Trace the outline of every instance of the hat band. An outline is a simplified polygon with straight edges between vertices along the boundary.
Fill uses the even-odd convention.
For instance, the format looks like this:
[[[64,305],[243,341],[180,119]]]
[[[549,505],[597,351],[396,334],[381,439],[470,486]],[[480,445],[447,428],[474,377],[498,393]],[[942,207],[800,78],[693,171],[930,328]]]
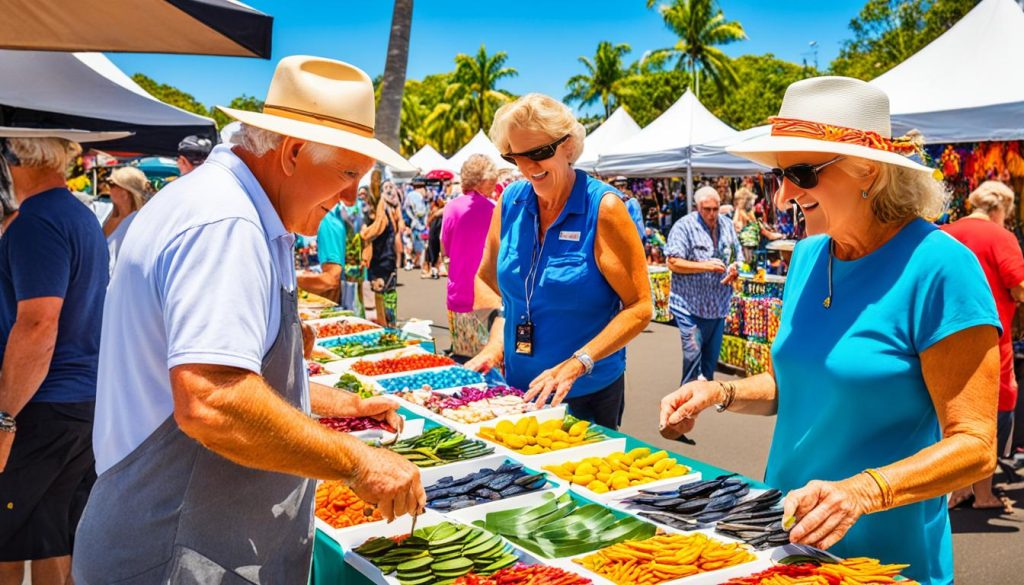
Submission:
[[[347,130],[371,138],[374,136],[374,128],[355,122],[319,113],[284,106],[265,104],[263,108],[263,113],[268,114],[273,114],[303,122],[312,122],[338,129]]]
[[[775,136],[808,138],[817,140],[862,146],[878,150],[906,155],[910,155],[919,152],[919,147],[912,139],[905,137],[892,139],[875,132],[797,119],[774,117],[769,119],[772,124],[771,135]]]

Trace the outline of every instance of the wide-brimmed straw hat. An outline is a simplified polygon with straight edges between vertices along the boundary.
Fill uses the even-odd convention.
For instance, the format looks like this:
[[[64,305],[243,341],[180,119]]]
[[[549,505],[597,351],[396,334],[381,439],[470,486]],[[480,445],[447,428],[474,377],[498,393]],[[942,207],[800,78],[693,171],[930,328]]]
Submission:
[[[310,56],[290,56],[279,61],[269,88],[262,112],[251,112],[218,106],[224,113],[246,124],[287,136],[358,152],[401,171],[416,171],[415,167],[400,155],[375,138],[375,102],[372,81],[366,73],[354,66],[340,61]]]
[[[131,136],[134,132],[124,131],[93,131],[74,129],[36,128],[10,127],[0,126],[0,138],[58,138],[78,143],[84,143],[114,140]]]
[[[821,152],[867,159],[933,174],[933,169],[908,158],[913,155],[922,156],[921,139],[908,137],[892,138],[889,99],[885,92],[863,81],[851,78],[827,76],[807,79],[793,83],[787,89],[778,116],[770,119],[771,129],[769,134],[751,139],[727,148],[730,153],[770,167],[778,167],[777,154],[781,152]]]

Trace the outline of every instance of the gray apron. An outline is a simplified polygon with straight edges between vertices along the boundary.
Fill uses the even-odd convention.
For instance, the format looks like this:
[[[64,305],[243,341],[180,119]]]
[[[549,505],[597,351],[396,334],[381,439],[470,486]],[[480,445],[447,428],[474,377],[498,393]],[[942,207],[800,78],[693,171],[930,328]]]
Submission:
[[[211,451],[181,432],[172,415],[126,458],[100,476],[93,489],[76,536],[73,576],[77,585],[116,584],[164,584],[229,585],[253,583],[277,585],[303,585],[308,582],[312,551],[314,486],[311,480],[239,466]],[[282,290],[280,331],[262,364],[262,377],[289,403],[309,414],[309,397],[298,380],[305,372],[302,356],[303,346],[295,293]]]

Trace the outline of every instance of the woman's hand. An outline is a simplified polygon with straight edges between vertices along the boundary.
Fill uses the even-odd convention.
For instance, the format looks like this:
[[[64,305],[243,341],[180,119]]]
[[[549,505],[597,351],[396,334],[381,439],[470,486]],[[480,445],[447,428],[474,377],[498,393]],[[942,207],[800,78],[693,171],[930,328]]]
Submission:
[[[487,345],[474,357],[464,364],[466,368],[483,374],[489,371],[493,368],[500,367],[503,362],[503,351],[495,346]]]
[[[659,421],[659,429],[662,436],[672,441],[694,429],[697,415],[703,410],[723,401],[723,389],[720,384],[708,381],[696,381],[685,384],[676,391],[664,397],[661,402]]]
[[[523,400],[528,403],[533,402],[531,409],[543,408],[551,396],[551,408],[559,405],[571,389],[576,380],[584,374],[585,369],[581,361],[572,357],[553,367],[544,371],[531,382]]]
[[[783,527],[792,526],[789,539],[792,543],[809,545],[822,550],[826,550],[841,540],[862,515],[880,507],[881,490],[871,477],[865,473],[838,482],[812,481],[802,488],[788,492],[784,502]]]

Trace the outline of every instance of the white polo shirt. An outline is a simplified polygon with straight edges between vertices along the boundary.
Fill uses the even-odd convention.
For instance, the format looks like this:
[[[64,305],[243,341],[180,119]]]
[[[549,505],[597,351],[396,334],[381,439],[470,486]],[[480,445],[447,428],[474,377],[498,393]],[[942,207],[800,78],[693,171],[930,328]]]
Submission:
[[[215,148],[204,165],[165,187],[138,213],[127,232],[106,296],[100,349],[93,445],[99,474],[104,472],[133,451],[174,412],[169,369],[182,364],[211,364],[237,367],[260,373],[263,357],[275,341],[279,329],[281,288],[294,290],[293,235],[287,232],[262,187],[245,164],[225,144]]]

